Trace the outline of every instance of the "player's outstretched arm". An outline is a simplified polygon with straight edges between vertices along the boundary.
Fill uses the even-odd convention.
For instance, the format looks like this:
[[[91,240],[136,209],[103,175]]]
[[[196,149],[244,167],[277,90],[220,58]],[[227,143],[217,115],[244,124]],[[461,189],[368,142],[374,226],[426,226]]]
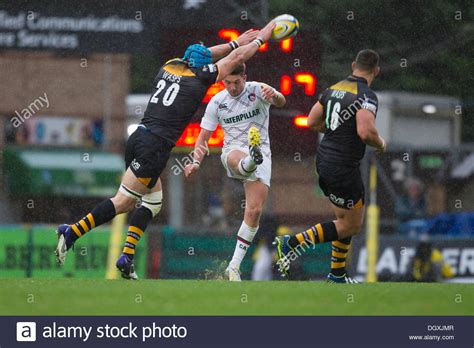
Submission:
[[[231,41],[230,43],[222,44],[210,47],[208,48],[211,52],[212,56],[212,62],[216,62],[226,56],[234,50],[241,46],[246,45],[251,42],[257,38],[259,31],[251,29],[245,32],[241,35],[235,40]]]
[[[259,33],[257,39],[246,45],[238,48],[231,53],[226,57],[222,59],[216,63],[219,69],[219,74],[218,78],[216,82],[220,81],[224,79],[238,66],[244,63],[248,60],[257,52],[259,48],[264,42],[268,41],[275,26],[275,21],[270,21]]]
[[[356,114],[357,132],[362,141],[366,144],[375,148],[380,152],[384,152],[386,145],[385,141],[379,134],[376,128],[375,123],[375,118],[374,114],[370,111],[366,109],[359,109]]]
[[[286,104],[286,100],[283,94],[278,91],[274,88],[264,83],[261,83],[261,91],[263,99],[275,106],[278,107],[282,107]]]
[[[324,133],[326,129],[325,127],[324,118],[324,110],[322,105],[319,101],[317,102],[316,102],[312,108],[308,117],[307,123],[308,127],[316,131]]]
[[[202,128],[196,142],[193,153],[193,163],[185,166],[185,175],[187,178],[199,170],[201,164],[205,157],[208,153],[208,142],[213,132]]]

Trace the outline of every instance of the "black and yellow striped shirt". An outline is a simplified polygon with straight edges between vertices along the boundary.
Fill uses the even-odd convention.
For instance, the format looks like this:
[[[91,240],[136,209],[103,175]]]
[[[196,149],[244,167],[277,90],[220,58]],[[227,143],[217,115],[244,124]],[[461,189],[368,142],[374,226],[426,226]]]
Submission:
[[[141,123],[145,126],[153,133],[175,144],[190,121],[198,108],[209,86],[216,82],[218,75],[218,69],[217,65],[213,64],[206,65],[200,68],[194,68],[189,66],[180,59],[173,59],[164,64],[160,69],[154,81],[154,90],[150,98],[148,105]]]

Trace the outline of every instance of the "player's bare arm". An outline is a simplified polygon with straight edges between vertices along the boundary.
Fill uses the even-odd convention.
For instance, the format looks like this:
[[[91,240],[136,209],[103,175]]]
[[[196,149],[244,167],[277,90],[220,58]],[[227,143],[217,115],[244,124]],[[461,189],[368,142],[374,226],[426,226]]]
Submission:
[[[208,151],[208,142],[213,132],[206,129],[202,128],[196,142],[193,153],[193,163],[189,164],[185,166],[185,176],[188,177],[197,172],[199,169]]]
[[[216,62],[226,56],[234,50],[241,46],[247,45],[248,44],[257,38],[259,32],[257,30],[249,29],[238,37],[237,39],[232,41],[228,43],[218,45],[210,47],[209,48],[212,54],[212,62]]]
[[[316,131],[324,133],[326,129],[325,127],[324,116],[324,112],[322,104],[318,101],[314,105],[311,110],[308,117],[307,123],[308,127]]]
[[[357,131],[358,135],[364,143],[375,148],[380,152],[384,152],[386,145],[384,140],[379,134],[376,128],[375,123],[375,118],[374,114],[370,111],[366,109],[361,109],[356,113]]]
[[[216,63],[219,69],[219,75],[217,79],[217,82],[222,80],[226,77],[239,65],[243,64],[253,56],[263,44],[268,41],[272,33],[273,28],[275,27],[275,21],[270,21],[259,33],[257,38],[250,43],[246,45],[240,47],[231,52],[230,54]]]
[[[274,88],[266,84],[262,83],[261,84],[261,90],[263,99],[275,106],[278,107],[282,107],[286,104],[286,100],[283,94],[278,91]]]

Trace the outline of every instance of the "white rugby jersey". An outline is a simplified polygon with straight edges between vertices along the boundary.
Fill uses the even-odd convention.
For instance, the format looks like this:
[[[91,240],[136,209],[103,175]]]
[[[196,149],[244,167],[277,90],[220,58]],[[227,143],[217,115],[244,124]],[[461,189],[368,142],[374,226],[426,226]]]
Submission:
[[[247,81],[241,95],[233,98],[225,89],[214,96],[209,102],[201,122],[201,127],[210,131],[214,131],[219,123],[225,134],[224,137],[224,146],[223,151],[231,147],[239,147],[248,148],[248,131],[253,125],[259,129],[261,137],[261,150],[266,156],[271,156],[268,128],[269,124],[269,111],[271,104],[263,99],[261,92],[261,85],[259,82]]]

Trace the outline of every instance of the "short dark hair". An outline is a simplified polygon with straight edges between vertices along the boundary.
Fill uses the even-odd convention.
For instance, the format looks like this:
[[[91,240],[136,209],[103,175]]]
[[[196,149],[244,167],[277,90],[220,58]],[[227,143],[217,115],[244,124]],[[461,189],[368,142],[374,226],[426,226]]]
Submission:
[[[355,59],[356,67],[357,69],[365,71],[370,71],[379,66],[379,63],[380,59],[379,54],[375,51],[371,49],[365,49],[360,51],[359,51]]]
[[[237,66],[230,74],[231,75],[241,75],[241,76],[245,75],[246,71],[246,66],[243,62],[243,64]]]

